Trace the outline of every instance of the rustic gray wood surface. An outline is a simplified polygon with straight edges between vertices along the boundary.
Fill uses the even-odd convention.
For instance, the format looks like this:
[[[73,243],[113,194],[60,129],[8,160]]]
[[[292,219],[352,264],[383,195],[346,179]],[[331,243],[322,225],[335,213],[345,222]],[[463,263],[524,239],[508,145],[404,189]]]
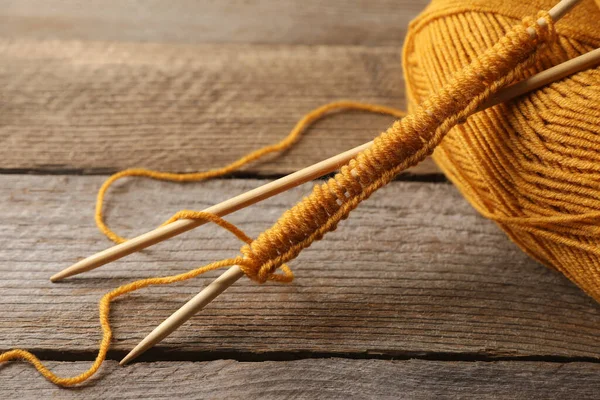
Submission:
[[[0,0],[0,352],[16,347],[31,349],[64,376],[84,371],[95,356],[100,336],[97,303],[104,292],[138,278],[176,273],[238,253],[240,244],[217,227],[207,226],[104,267],[53,285],[48,277],[77,260],[111,245],[92,224],[95,193],[108,173],[132,166],[181,171],[200,170],[217,166],[284,136],[305,112],[329,101],[348,99],[405,107],[400,52],[408,22],[427,1],[365,0],[299,1],[62,1]],[[115,337],[105,365],[89,383],[76,389],[57,389],[24,363],[0,364],[0,398],[398,398],[596,398],[600,379],[600,307],[565,278],[527,258],[493,223],[480,217],[429,161],[411,171],[414,182],[395,181],[361,205],[339,229],[306,251],[290,265],[298,278],[290,285],[256,285],[243,279],[137,363],[121,369],[116,362],[154,327],[215,277],[217,272],[171,286],[148,288],[115,302],[111,316]],[[226,178],[204,183],[180,185],[140,179],[120,182],[108,195],[107,222],[120,233],[131,236],[155,227],[179,209],[201,209],[266,182],[263,177],[288,173],[371,139],[388,125],[391,118],[357,113],[330,116],[310,129],[296,147],[279,157],[249,166],[235,179]],[[227,217],[254,237],[310,190],[309,184]]]
[[[533,262],[515,247],[493,223],[479,216],[450,184],[425,184],[418,182],[395,182],[374,195],[324,241],[316,243],[291,264],[298,278],[291,285],[256,285],[244,279],[149,354],[200,359],[216,352],[239,353],[244,357],[266,357],[263,353],[309,353],[411,356],[438,353],[451,357],[599,357],[600,309],[563,276]],[[240,243],[217,226],[207,226],[101,268],[54,285],[47,278],[69,264],[111,245],[93,225],[93,198],[104,177],[6,176],[0,182],[0,253],[3,278],[0,282],[5,307],[0,310],[0,334],[3,349],[19,346],[45,351],[75,351],[93,357],[100,335],[96,305],[102,294],[133,279],[184,272],[197,266],[239,254]],[[108,222],[120,233],[130,236],[154,228],[179,209],[200,209],[264,183],[260,180],[221,180],[195,185],[181,185],[145,180],[134,180],[118,185],[109,199]],[[145,289],[115,304],[115,356],[122,354],[218,274],[171,286]],[[253,237],[270,226],[279,216],[311,189],[308,184],[228,217]]]
[[[0,40],[0,53],[4,61],[0,81],[3,108],[0,114],[1,169],[14,171],[107,173],[133,166],[180,171],[192,171],[221,166],[250,151],[282,139],[305,113],[328,102],[343,98],[404,108],[404,96],[399,47],[323,46],[122,44],[109,42]],[[282,174],[289,173],[373,139],[393,121],[392,117],[355,112],[328,117],[314,126],[298,144],[275,163],[256,163],[244,170],[250,173]],[[415,173],[434,173],[439,171],[429,160],[415,168]]]
[[[233,43],[312,44],[364,44],[376,46],[387,45],[400,45],[406,33],[409,21],[425,7],[426,0],[303,0],[230,0],[208,1],[180,0],[174,1],[146,0],[72,0],[50,1],[22,0],[0,0],[0,35],[7,37],[44,39],[48,38],[67,39],[185,43]]]
[[[456,362],[413,360],[396,361],[384,360],[357,360],[334,358],[330,359],[309,359],[294,361],[240,362],[232,360],[222,360],[207,362],[161,362],[133,364],[123,369],[114,361],[108,362],[103,372],[83,388],[59,389],[41,379],[29,379],[27,387],[19,387],[18,382],[31,373],[31,367],[19,365],[0,371],[7,378],[0,380],[0,392],[16,397],[76,399],[82,398],[125,399],[151,398],[156,399],[191,398],[240,399],[258,398],[263,399],[279,399],[283,398],[304,399],[326,398],[331,399],[396,399],[400,398],[421,399],[551,399],[562,400],[566,398],[591,399],[597,398],[597,389],[600,384],[600,364],[577,362],[563,364],[548,362]],[[65,374],[74,374],[89,366],[87,362],[52,362],[51,366]]]

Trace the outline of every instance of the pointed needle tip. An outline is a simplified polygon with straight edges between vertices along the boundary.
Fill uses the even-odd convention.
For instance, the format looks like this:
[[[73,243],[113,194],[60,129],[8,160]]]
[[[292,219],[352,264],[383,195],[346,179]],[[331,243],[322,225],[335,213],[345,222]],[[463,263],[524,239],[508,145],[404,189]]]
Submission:
[[[138,356],[139,354],[137,350],[137,348],[135,348],[129,352],[119,363],[120,366],[124,366],[130,362]]]
[[[78,265],[79,264],[74,264],[74,265],[62,270],[50,277],[50,281],[55,282],[61,280],[65,278],[70,277],[84,271],[80,271],[74,267]]]

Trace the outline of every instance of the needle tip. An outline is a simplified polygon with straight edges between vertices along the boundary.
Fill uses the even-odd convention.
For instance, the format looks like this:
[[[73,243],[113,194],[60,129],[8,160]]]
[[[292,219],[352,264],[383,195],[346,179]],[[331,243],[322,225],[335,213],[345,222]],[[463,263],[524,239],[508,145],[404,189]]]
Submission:
[[[132,358],[131,355],[132,353],[130,352],[127,356],[122,359],[119,363],[120,366],[124,366],[130,362]]]
[[[127,354],[119,363],[119,365],[123,366],[127,364],[132,361],[147,350],[148,348],[152,346],[152,344],[147,344],[146,339],[140,343]]]
[[[91,268],[86,268],[89,263],[87,259],[75,264],[53,275],[50,279],[53,282],[55,282],[71,276],[76,275],[82,272],[89,270]]]
[[[57,273],[50,277],[50,281],[52,282],[56,282],[61,280],[63,277],[61,272]]]

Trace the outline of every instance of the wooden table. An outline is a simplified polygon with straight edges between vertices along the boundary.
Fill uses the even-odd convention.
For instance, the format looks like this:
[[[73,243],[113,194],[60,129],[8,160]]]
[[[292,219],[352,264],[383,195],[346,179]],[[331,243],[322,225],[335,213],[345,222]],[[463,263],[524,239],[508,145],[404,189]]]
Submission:
[[[85,371],[96,354],[99,337],[97,303],[102,294],[120,284],[151,275],[171,274],[236,254],[240,244],[215,227],[207,226],[89,273],[53,285],[48,277],[71,263],[110,245],[92,223],[95,192],[108,174],[133,165],[184,172],[215,167],[285,135],[299,117],[312,108],[340,98],[405,106],[399,53],[408,22],[424,7],[424,1],[392,0],[136,1],[12,1],[0,1],[0,350],[20,347],[32,350],[64,376]],[[137,363],[121,369],[116,362],[147,333],[217,275],[213,273],[181,284],[144,290],[116,303],[112,315],[116,336],[107,362],[89,384],[70,390],[55,388],[24,363],[0,365],[0,398],[431,398],[594,398],[600,383],[600,307],[565,278],[527,258],[493,223],[479,216],[429,161],[401,177],[366,202],[337,231],[301,254],[292,264],[298,278],[290,285],[258,285],[242,280]],[[329,117],[312,128],[292,151],[268,162],[257,163],[230,177],[201,184],[180,185],[144,180],[127,180],[110,191],[107,221],[120,233],[133,236],[154,227],[180,208],[200,209],[368,140],[389,125],[390,118],[350,113]],[[229,217],[253,236],[271,225],[280,214],[311,190],[308,184]]]

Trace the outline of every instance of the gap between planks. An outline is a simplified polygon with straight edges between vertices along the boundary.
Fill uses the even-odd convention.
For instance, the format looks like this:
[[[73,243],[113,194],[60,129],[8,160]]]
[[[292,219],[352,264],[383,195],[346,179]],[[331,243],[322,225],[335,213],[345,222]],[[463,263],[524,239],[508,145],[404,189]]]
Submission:
[[[103,176],[107,178],[119,170],[110,171],[108,170],[56,168],[48,169],[6,169],[0,168],[0,175],[39,175],[44,176],[48,175],[63,176]],[[393,179],[396,181],[434,183],[449,183],[448,178],[441,172],[437,173],[432,171],[431,173],[417,173],[413,170],[408,170],[401,173]],[[230,179],[257,180],[276,180],[287,175],[284,174],[266,174],[259,171],[255,172],[248,172],[240,171],[221,176],[219,179],[229,180]],[[324,181],[334,176],[333,172],[312,181],[315,182]]]
[[[390,361],[411,360],[416,360],[446,362],[475,362],[480,363],[491,362],[529,362],[534,363],[538,362],[564,364],[582,362],[587,363],[600,364],[600,359],[593,357],[578,357],[539,355],[515,356],[497,356],[481,353],[439,352],[389,352],[385,354],[365,352],[360,353],[297,351],[273,351],[253,352],[218,350],[207,350],[180,351],[176,349],[163,349],[159,347],[150,349],[136,359],[134,363],[169,362],[198,362],[224,360],[232,360],[247,363],[274,362],[286,362],[302,360],[315,360],[337,358],[356,360],[386,360]],[[66,362],[73,362],[94,361],[97,355],[97,351],[57,351],[44,349],[35,351],[36,355],[40,360]],[[128,351],[109,350],[105,360],[120,361],[126,355]]]

